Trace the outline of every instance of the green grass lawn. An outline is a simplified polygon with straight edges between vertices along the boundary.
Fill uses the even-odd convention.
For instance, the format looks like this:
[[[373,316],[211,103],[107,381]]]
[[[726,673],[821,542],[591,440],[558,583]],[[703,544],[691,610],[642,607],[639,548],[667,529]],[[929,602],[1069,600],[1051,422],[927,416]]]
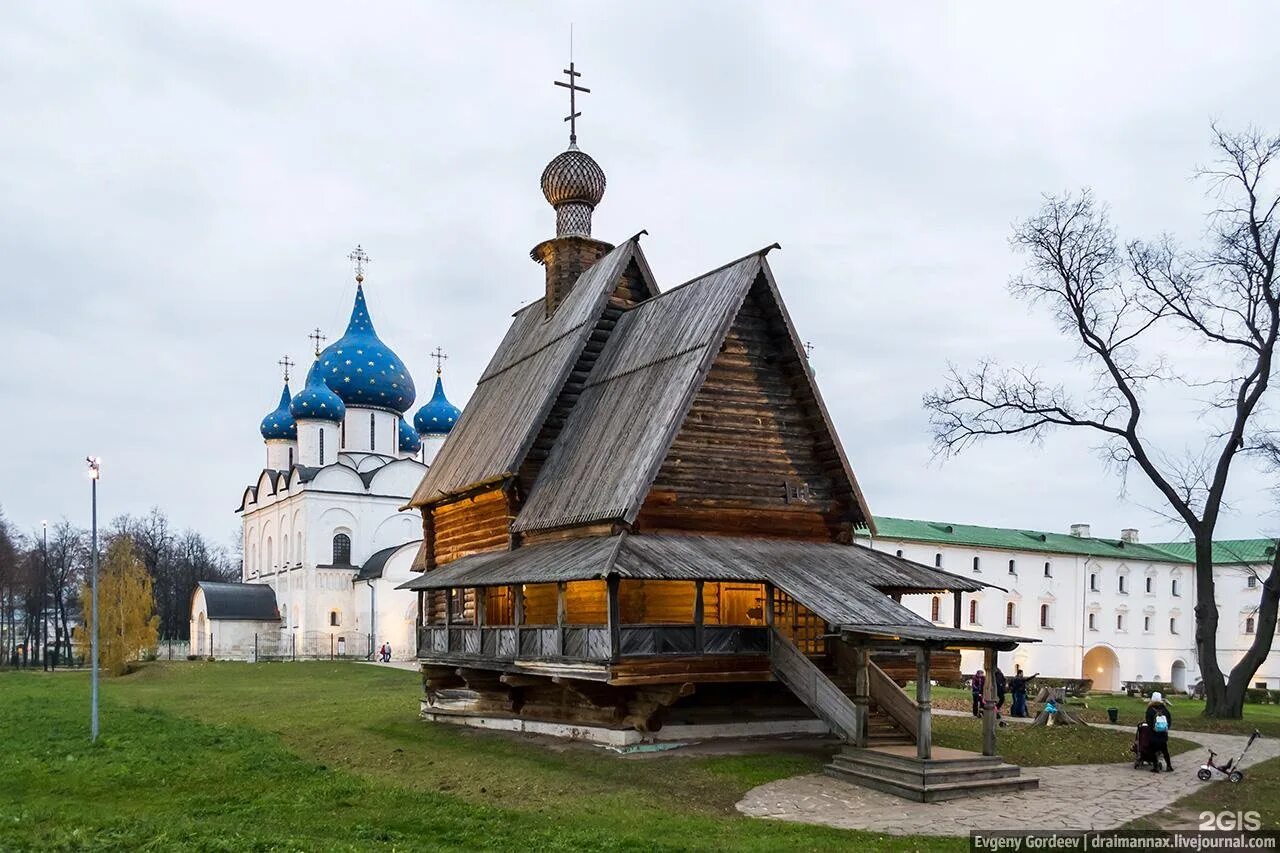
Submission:
[[[1280,737],[1280,705],[1245,704],[1243,720],[1223,720],[1203,716],[1204,702],[1184,696],[1166,698],[1173,716],[1173,729],[1178,730],[1230,733],[1247,735],[1257,728],[1267,737]],[[1120,725],[1135,726],[1143,719],[1147,700],[1120,694],[1095,694],[1079,699],[1071,699],[1066,709],[1088,722],[1108,723],[1107,708],[1118,708],[1118,721]],[[971,694],[966,690],[955,688],[933,687],[934,707],[968,711],[971,706]],[[1040,708],[1033,703],[1033,713]]]
[[[798,752],[728,756],[624,757],[579,744],[553,746],[512,736],[423,723],[416,718],[420,682],[415,673],[350,664],[183,663],[150,665],[134,675],[103,682],[103,736],[97,745],[87,743],[87,679],[81,674],[0,673],[0,849],[241,850],[459,849],[760,850],[961,850],[964,839],[907,839],[744,818],[732,809],[745,790],[765,781],[820,769],[822,757]]]
[[[1026,767],[1053,765],[1113,763],[1134,760],[1130,748],[1134,738],[1128,733],[1079,725],[1042,727],[1011,724],[997,731],[997,751],[1006,761]],[[982,748],[982,725],[980,719],[936,716],[933,720],[933,741],[935,745],[980,752]],[[1196,743],[1172,737],[1169,741],[1170,754],[1175,755],[1196,748]]]

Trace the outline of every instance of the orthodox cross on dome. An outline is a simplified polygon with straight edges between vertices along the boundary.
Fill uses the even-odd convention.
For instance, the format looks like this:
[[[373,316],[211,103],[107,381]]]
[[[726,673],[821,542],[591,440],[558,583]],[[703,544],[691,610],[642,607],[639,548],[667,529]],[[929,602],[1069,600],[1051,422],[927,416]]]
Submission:
[[[289,382],[291,369],[295,366],[295,362],[293,362],[287,354],[277,363],[282,369],[284,382]]]
[[[318,358],[321,352],[322,343],[327,339],[325,335],[322,334],[318,326],[312,333],[307,336],[313,342],[315,355]]]
[[[360,244],[357,244],[356,248],[347,256],[353,263],[356,274],[355,276],[357,283],[362,283],[364,278],[363,273],[364,267],[371,259],[365,252]]]
[[[568,68],[562,71],[569,77],[569,82],[554,81],[555,85],[569,89],[570,105],[570,114],[563,120],[570,122],[571,128],[570,141],[571,145],[576,145],[576,118],[583,114],[576,110],[576,92],[591,93],[589,88],[578,86],[575,80],[582,74],[576,71],[574,63],[571,58]]]
[[[812,353],[814,349],[814,345],[810,342],[805,342],[804,347],[806,359],[810,358]]]
[[[449,357],[444,352],[441,347],[437,346],[435,350],[429,354],[429,357],[435,359],[437,363],[437,375],[442,374],[442,363]]]

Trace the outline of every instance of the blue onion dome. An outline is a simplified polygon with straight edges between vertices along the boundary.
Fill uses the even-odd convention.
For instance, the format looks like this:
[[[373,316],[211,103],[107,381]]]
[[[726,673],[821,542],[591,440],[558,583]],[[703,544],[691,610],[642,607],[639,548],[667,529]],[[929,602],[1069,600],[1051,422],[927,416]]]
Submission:
[[[416,394],[413,381],[403,362],[377,337],[367,308],[362,286],[358,285],[350,321],[344,335],[320,354],[318,361],[326,383],[348,406],[372,407],[403,413],[412,405]]]
[[[410,453],[415,454],[420,451],[422,442],[420,437],[413,427],[412,428],[402,415],[398,420],[399,450],[403,453]]]
[[[297,429],[295,420],[290,410],[290,404],[291,396],[287,381],[284,386],[278,406],[264,417],[260,425],[260,432],[264,440],[282,439],[287,440],[297,440]]]
[[[320,362],[318,358],[309,371],[303,390],[293,398],[290,409],[295,420],[310,419],[328,420],[339,422],[345,417],[346,408],[341,398],[326,385],[320,370]]]
[[[419,409],[414,418],[414,423],[418,433],[422,435],[445,435],[450,432],[461,413],[445,396],[440,376],[438,374],[433,395],[427,403]]]

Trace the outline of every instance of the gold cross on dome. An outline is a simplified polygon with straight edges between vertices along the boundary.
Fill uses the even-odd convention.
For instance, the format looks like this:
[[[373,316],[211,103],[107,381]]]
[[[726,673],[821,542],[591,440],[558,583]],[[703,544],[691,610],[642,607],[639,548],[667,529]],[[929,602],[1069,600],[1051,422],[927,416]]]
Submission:
[[[363,271],[365,266],[371,259],[365,252],[359,243],[354,250],[347,256],[353,263],[356,274],[356,282],[363,282]]]
[[[312,333],[307,336],[313,342],[315,355],[318,358],[321,352],[322,343],[327,339],[325,335],[322,334],[320,329],[317,326]]]
[[[440,375],[442,371],[442,364],[448,357],[444,352],[441,347],[437,346],[435,350],[428,355],[437,361],[437,374]]]
[[[286,383],[289,381],[291,369],[295,366],[295,362],[293,362],[287,354],[277,363],[282,369],[283,373],[283,378]]]

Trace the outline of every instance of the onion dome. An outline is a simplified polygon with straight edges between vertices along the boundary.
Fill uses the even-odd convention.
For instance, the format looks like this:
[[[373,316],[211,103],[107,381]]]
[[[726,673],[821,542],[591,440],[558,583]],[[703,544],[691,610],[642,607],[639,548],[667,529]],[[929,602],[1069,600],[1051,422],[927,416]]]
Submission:
[[[414,424],[418,433],[424,436],[431,435],[448,435],[461,413],[459,409],[447,400],[444,392],[441,379],[438,374],[433,395],[429,401],[419,409],[414,418]]]
[[[551,160],[544,169],[540,182],[543,195],[557,212],[557,237],[570,236],[591,236],[591,214],[602,199],[606,186],[606,178],[602,169],[594,159],[571,143],[568,149]]]
[[[417,454],[421,448],[421,439],[417,432],[402,416],[398,420],[398,434],[399,438],[398,443],[400,452],[404,453]]]
[[[320,363],[318,359],[309,370],[303,390],[293,398],[290,408],[294,420],[315,419],[339,422],[345,417],[346,408],[341,398],[327,386],[319,369]]]
[[[409,372],[397,355],[378,338],[367,309],[362,285],[358,285],[350,321],[343,336],[320,353],[317,363],[325,382],[347,406],[359,406],[384,409],[403,414],[415,400],[415,387]]]
[[[278,406],[264,417],[260,425],[260,432],[264,440],[297,440],[297,429],[295,420],[290,410],[290,391],[287,381],[284,385]]]

